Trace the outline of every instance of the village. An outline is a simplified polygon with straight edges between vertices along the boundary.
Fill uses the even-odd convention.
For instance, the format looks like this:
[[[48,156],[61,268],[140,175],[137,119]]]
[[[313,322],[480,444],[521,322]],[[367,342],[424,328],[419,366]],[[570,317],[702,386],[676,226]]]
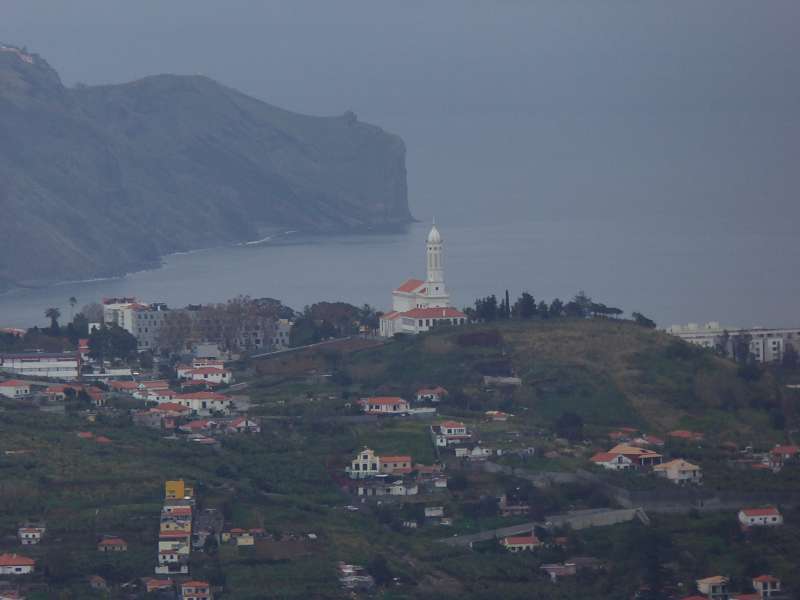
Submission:
[[[523,580],[573,594],[621,576],[619,569],[640,559],[612,557],[605,536],[634,536],[646,547],[650,530],[679,531],[688,519],[740,546],[770,547],[770,552],[745,570],[696,572],[698,562],[680,556],[658,567],[663,587],[674,600],[741,600],[793,598],[798,583],[779,550],[800,526],[800,489],[793,485],[800,466],[800,448],[778,433],[729,435],[700,418],[646,420],[610,402],[604,416],[580,416],[580,404],[547,406],[542,400],[557,392],[558,379],[509,361],[505,339],[519,334],[513,322],[500,329],[468,325],[469,315],[452,307],[444,281],[441,235],[434,225],[426,243],[428,279],[406,281],[393,292],[393,310],[381,315],[347,312],[348,326],[335,335],[297,339],[298,331],[323,319],[284,316],[278,308],[232,325],[176,328],[176,322],[213,317],[176,317],[159,305],[143,305],[130,298],[104,300],[101,323],[88,324],[95,337],[79,337],[74,352],[4,352],[0,365],[3,414],[16,429],[1,441],[2,467],[19,477],[42,470],[34,486],[53,486],[75,495],[77,526],[67,525],[41,500],[18,506],[27,489],[3,488],[7,517],[0,522],[0,600],[46,597],[66,551],[75,555],[83,573],[69,581],[80,597],[150,597],[196,599],[258,597],[256,588],[280,598],[334,582],[341,597],[379,594],[388,589],[415,596],[423,580],[469,575],[461,569],[514,568]],[[112,343],[99,349],[100,333],[120,329],[134,337],[137,353],[157,354],[148,364],[115,356]],[[646,578],[628,582],[630,600],[647,599],[653,584]],[[619,328],[606,318],[562,326]],[[91,492],[79,499],[70,481],[81,481]],[[533,386],[541,387],[536,404],[526,401]],[[387,558],[401,546],[407,561]]]

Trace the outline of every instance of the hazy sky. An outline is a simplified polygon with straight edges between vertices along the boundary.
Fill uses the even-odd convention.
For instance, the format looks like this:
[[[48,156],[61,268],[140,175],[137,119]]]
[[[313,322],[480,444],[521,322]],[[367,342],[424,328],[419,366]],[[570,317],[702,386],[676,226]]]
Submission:
[[[403,136],[407,143],[412,210],[422,218],[443,213],[453,219],[607,216],[637,220],[661,219],[705,224],[720,218],[748,228],[761,219],[780,229],[800,214],[796,158],[800,152],[800,34],[800,3],[795,0],[673,0],[666,2],[591,0],[384,1],[108,0],[3,0],[0,9],[0,40],[26,46],[47,58],[67,84],[121,82],[154,73],[201,73],[282,107],[318,114],[339,114],[348,109]]]

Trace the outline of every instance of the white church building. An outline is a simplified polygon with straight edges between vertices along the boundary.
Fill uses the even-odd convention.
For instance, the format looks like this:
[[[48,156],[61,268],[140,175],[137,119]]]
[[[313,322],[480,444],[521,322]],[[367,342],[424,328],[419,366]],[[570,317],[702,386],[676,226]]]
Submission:
[[[380,335],[386,337],[390,337],[397,333],[417,334],[442,325],[461,325],[467,323],[467,316],[462,312],[450,306],[450,298],[444,280],[443,241],[440,233],[434,224],[429,232],[426,245],[427,263],[427,280],[409,279],[392,292],[392,310],[383,315],[380,320]]]

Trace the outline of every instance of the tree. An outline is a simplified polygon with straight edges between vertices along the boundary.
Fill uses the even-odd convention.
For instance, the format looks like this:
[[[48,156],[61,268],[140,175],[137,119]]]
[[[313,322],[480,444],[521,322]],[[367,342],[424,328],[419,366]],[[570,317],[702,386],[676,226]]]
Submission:
[[[159,330],[157,340],[158,347],[163,351],[173,353],[180,352],[186,349],[187,344],[192,334],[192,320],[186,312],[182,311],[168,311],[164,316],[161,328]]]
[[[104,313],[103,306],[98,303],[89,303],[91,304],[84,305],[80,311],[86,318],[89,323],[101,323],[104,319]]]
[[[523,292],[519,298],[514,304],[512,308],[512,314],[515,318],[522,319],[529,319],[535,316],[537,312],[537,305],[533,296],[527,292]]]
[[[638,312],[633,312],[632,316],[636,324],[646,328],[655,329],[657,324],[652,320],[646,317],[642,314]]]
[[[537,312],[539,316],[543,319],[547,319],[551,316],[549,310],[547,303],[543,299],[539,304],[537,308]]]
[[[549,309],[549,313],[550,317],[557,318],[561,318],[564,314],[564,304],[560,299],[556,298],[551,303]]]
[[[393,578],[393,574],[389,566],[387,561],[383,555],[377,554],[366,565],[367,570],[374,579],[377,585],[385,585],[391,582]]]
[[[556,421],[555,426],[556,434],[560,437],[573,441],[578,441],[583,439],[583,421],[581,417],[575,413],[571,412],[563,412]]]
[[[747,364],[751,356],[750,347],[752,339],[752,335],[748,333],[740,333],[732,337],[733,351],[733,360],[742,364]]]
[[[104,325],[92,332],[89,338],[89,356],[100,361],[119,359],[127,361],[133,358],[136,354],[138,347],[137,339],[127,331],[115,324],[108,326]]]
[[[61,315],[60,310],[54,307],[49,307],[45,312],[45,316],[51,321],[50,330],[53,335],[57,335],[60,329],[58,321]]]
[[[493,294],[484,298],[477,299],[475,302],[475,315],[477,320],[487,322],[497,320],[499,311],[498,302],[496,296]]]
[[[70,305],[70,319],[72,320],[74,317],[74,310],[77,303],[77,300],[75,296],[71,296],[68,301]]]

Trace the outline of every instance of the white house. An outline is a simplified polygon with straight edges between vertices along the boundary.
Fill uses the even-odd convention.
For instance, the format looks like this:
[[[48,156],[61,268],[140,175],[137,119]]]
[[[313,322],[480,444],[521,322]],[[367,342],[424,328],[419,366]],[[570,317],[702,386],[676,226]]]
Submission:
[[[376,476],[380,473],[380,457],[372,450],[368,448],[364,448],[351,462],[351,466],[347,470],[351,479],[359,479]]]
[[[501,540],[501,545],[507,550],[511,552],[531,551],[542,545],[540,540],[535,535],[531,534],[532,535],[520,536],[512,536],[506,537]]]
[[[407,333],[414,334],[426,331],[441,325],[464,325],[468,320],[464,313],[450,306],[450,297],[444,281],[443,240],[437,228],[433,225],[426,240],[427,280],[409,279],[392,292],[392,310],[384,314],[380,320],[380,336],[390,337],[398,333]]]
[[[399,397],[372,397],[360,400],[360,402],[365,413],[382,415],[389,414],[404,414],[408,412],[410,407],[408,402]]]
[[[445,447],[468,440],[471,436],[468,431],[464,423],[452,421],[445,421],[439,424],[431,426],[431,432],[434,438],[436,447]]]
[[[752,582],[753,588],[762,599],[766,599],[781,594],[782,589],[780,580],[774,576],[768,575],[761,575],[753,578]]]
[[[216,384],[230,384],[232,381],[232,375],[231,371],[219,367],[208,366],[204,367],[193,367],[189,369],[179,370],[177,375],[181,378],[193,381],[209,382]]]
[[[607,452],[598,453],[591,457],[590,461],[597,465],[609,470],[623,470],[633,468],[633,461],[625,455]]]
[[[682,459],[676,459],[671,461],[653,466],[653,471],[657,474],[677,484],[694,483],[700,483],[702,479],[702,471],[700,467]]]
[[[31,391],[30,386],[28,383],[18,380],[12,380],[14,379],[0,382],[0,396],[15,399],[30,397]]]
[[[189,408],[195,413],[199,415],[209,415],[215,412],[226,414],[230,412],[232,405],[232,400],[226,396],[215,392],[206,391],[178,394],[170,401]]]
[[[181,600],[213,600],[213,594],[209,583],[202,581],[188,581],[181,584]]]
[[[446,389],[440,386],[437,386],[432,388],[422,388],[416,391],[416,398],[417,402],[441,402],[448,393]]]
[[[5,553],[0,555],[0,575],[25,575],[33,572],[35,567],[35,560],[22,555]]]
[[[783,517],[777,508],[773,507],[767,507],[763,508],[746,508],[739,510],[738,517],[740,524],[745,527],[762,526],[779,526],[783,524]]]
[[[40,543],[45,532],[45,528],[43,527],[26,526],[18,528],[18,537],[22,545],[36,545]]]
[[[711,600],[727,600],[729,595],[728,586],[729,582],[729,578],[722,576],[712,576],[695,581],[699,592],[707,596]]]
[[[6,353],[0,354],[0,370],[20,376],[33,376],[71,380],[79,377],[80,365],[80,355],[75,352],[55,353],[33,352],[15,353]]]

